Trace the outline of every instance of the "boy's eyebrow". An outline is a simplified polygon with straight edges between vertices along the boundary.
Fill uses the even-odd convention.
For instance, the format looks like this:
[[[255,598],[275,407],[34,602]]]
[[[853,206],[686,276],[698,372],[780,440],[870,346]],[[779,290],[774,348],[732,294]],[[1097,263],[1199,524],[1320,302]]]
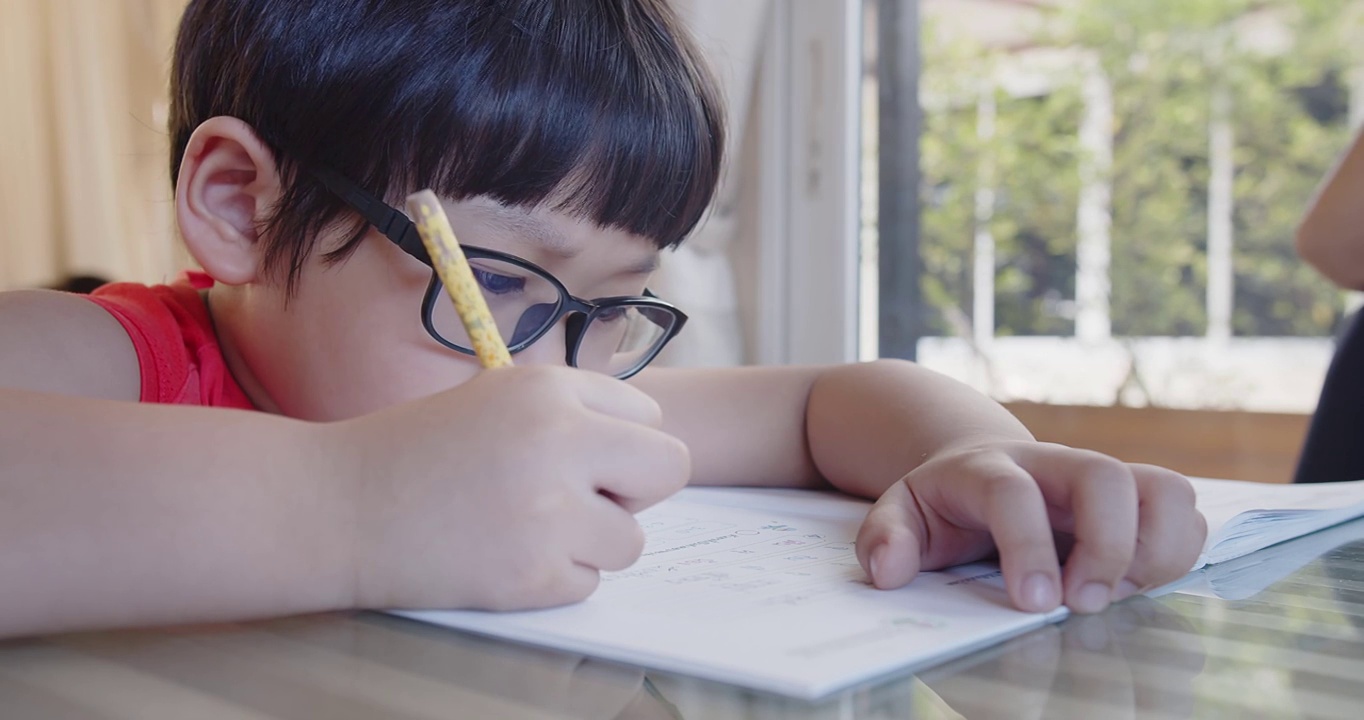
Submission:
[[[477,208],[489,221],[563,259],[571,259],[579,255],[583,249],[580,244],[571,241],[555,227],[519,208],[490,205]],[[620,274],[651,274],[658,269],[659,261],[657,252],[651,252],[633,264],[624,268]]]

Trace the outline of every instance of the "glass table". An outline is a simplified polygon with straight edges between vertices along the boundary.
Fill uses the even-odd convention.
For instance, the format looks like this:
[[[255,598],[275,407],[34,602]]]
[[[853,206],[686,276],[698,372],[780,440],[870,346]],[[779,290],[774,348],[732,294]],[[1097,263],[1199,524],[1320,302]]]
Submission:
[[[165,718],[278,720],[388,718],[658,718],[831,718],[1349,718],[1364,718],[1364,521],[1357,521],[1253,555],[1229,571],[1210,574],[1180,592],[1129,600],[1095,616],[1077,616],[937,667],[892,677],[811,704],[719,684],[486,639],[373,612],[311,616],[254,623],[57,636],[0,643],[0,718]]]

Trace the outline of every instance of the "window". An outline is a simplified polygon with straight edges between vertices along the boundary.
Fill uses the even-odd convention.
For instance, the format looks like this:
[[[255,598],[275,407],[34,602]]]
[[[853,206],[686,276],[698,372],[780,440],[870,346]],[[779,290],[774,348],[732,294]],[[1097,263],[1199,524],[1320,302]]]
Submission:
[[[1364,106],[1356,30],[1359,2],[1334,0],[922,0],[865,3],[868,92],[863,95],[864,160],[863,168],[861,353],[879,354],[867,328],[917,360],[1005,401],[1310,413],[1332,351],[1331,335],[1351,301],[1294,255],[1293,231],[1315,187],[1347,144]],[[878,170],[918,186],[892,188],[895,207],[877,209]],[[876,84],[888,68],[900,70],[898,94]],[[918,117],[906,115],[905,89],[917,85]],[[904,77],[905,59],[917,60],[915,77]],[[889,114],[896,122],[865,122]],[[887,316],[900,326],[887,333]]]

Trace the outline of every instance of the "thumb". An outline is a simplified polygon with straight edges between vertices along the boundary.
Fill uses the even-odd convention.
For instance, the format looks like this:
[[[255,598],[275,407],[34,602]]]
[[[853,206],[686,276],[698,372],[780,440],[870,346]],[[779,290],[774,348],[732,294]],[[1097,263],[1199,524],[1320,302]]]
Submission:
[[[917,575],[921,567],[921,536],[926,525],[906,484],[902,480],[882,494],[863,521],[856,540],[856,553],[860,563],[876,587],[882,589],[894,589],[904,586]]]

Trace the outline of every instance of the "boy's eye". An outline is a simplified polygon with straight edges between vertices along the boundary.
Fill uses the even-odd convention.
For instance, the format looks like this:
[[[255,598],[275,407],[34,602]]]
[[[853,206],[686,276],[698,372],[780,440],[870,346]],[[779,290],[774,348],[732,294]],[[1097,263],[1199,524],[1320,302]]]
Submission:
[[[625,318],[629,308],[623,307],[608,307],[599,309],[595,315],[595,320],[609,322],[617,321]]]
[[[477,282],[486,292],[497,295],[517,292],[523,289],[525,284],[525,278],[498,274],[482,268],[471,266],[473,274]]]

